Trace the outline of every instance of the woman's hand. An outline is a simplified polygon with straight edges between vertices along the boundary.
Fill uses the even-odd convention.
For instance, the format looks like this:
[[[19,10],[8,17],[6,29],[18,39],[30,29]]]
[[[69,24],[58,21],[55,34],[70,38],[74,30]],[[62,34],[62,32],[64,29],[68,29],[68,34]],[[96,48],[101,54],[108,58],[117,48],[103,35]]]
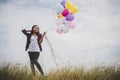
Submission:
[[[41,39],[40,38],[39,42],[42,43],[43,39],[47,32],[44,32]]]
[[[47,32],[45,32],[44,31],[43,36],[45,36]]]

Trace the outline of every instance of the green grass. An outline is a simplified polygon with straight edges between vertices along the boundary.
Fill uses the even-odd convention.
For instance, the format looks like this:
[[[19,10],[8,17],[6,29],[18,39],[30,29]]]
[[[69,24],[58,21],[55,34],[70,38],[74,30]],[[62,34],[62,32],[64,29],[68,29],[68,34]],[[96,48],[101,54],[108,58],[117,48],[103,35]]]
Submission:
[[[88,70],[86,70],[86,69],[82,67],[83,68],[79,68],[65,67],[57,70],[53,70],[43,76],[39,75],[41,74],[37,72],[37,75],[34,77],[31,73],[31,72],[28,68],[27,66],[23,66],[19,64],[13,65],[9,63],[5,64],[2,64],[0,67],[0,80],[120,80],[120,66],[97,66]]]

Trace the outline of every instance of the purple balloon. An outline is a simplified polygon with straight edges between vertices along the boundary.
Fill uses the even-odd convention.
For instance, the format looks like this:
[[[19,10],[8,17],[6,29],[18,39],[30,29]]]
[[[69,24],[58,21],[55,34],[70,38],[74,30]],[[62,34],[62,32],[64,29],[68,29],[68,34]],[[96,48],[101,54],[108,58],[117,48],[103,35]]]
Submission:
[[[66,20],[71,21],[74,19],[74,15],[73,14],[69,14],[66,16]]]
[[[62,0],[64,1],[61,1],[61,5],[65,8],[65,6],[66,0]]]

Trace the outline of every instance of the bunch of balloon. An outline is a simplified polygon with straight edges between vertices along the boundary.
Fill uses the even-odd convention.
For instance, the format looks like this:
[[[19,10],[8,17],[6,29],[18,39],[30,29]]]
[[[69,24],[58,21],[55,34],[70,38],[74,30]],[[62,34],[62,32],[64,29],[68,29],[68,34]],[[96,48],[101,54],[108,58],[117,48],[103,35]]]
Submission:
[[[57,10],[56,8],[57,12],[57,22],[56,23],[58,27],[56,28],[56,32],[59,34],[66,33],[70,30],[68,29],[74,29],[76,26],[74,22],[73,21],[75,17],[74,18],[74,14],[78,12],[78,6],[74,5],[70,0],[62,0],[60,4],[57,4],[57,8],[56,6]]]

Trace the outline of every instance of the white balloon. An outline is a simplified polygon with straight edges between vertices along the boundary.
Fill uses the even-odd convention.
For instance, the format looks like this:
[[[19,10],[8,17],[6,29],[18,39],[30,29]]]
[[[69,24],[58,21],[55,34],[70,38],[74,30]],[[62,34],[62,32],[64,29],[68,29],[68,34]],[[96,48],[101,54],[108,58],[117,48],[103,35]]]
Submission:
[[[58,14],[63,12],[64,9],[60,4],[56,4],[56,8],[55,6],[56,11]]]
[[[69,32],[69,28],[67,26],[63,25],[61,28],[61,32],[64,33],[65,33]]]
[[[64,25],[68,25],[70,22],[71,21],[67,21],[66,18],[63,18],[62,21]]]
[[[56,21],[56,26],[59,26],[63,24],[62,21],[62,19],[56,19],[55,23]]]

